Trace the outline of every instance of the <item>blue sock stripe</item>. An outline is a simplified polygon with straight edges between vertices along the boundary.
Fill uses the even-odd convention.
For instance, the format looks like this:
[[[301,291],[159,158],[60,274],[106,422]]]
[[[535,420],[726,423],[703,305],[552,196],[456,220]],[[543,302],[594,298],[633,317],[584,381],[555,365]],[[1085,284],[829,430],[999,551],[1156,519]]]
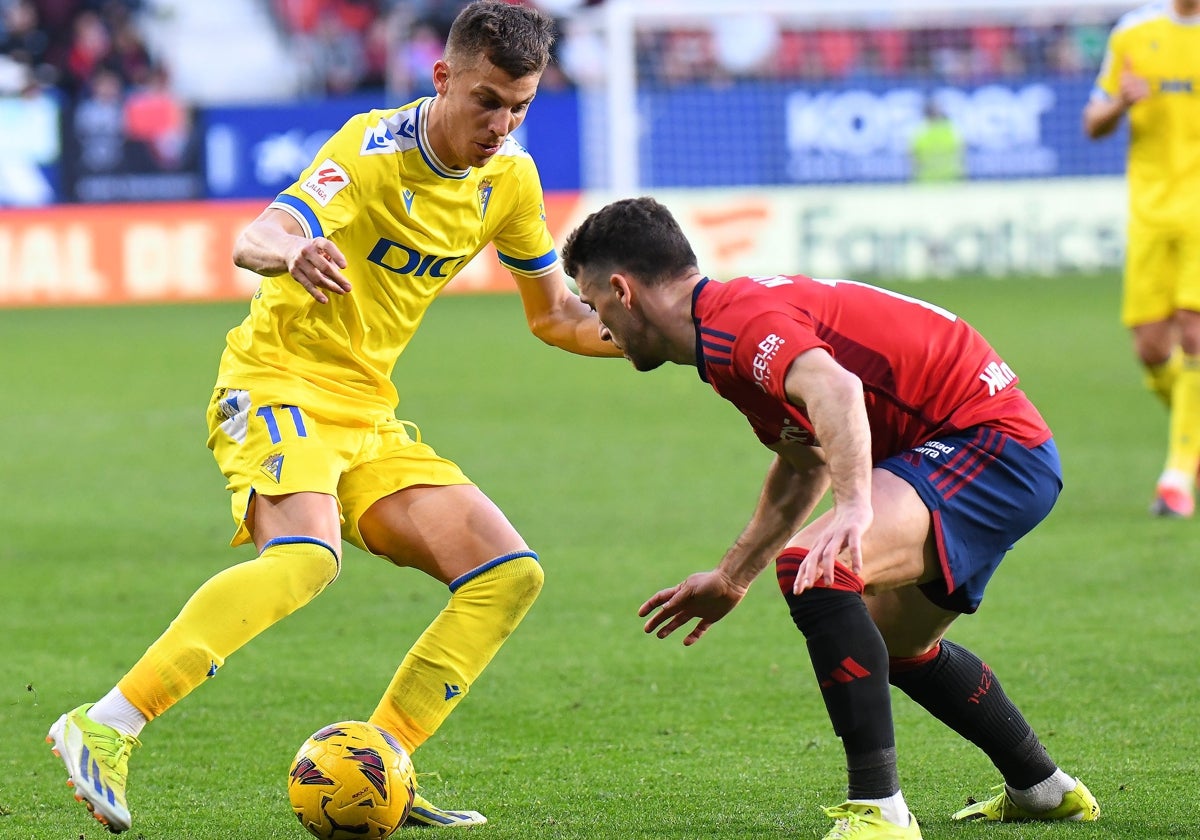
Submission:
[[[530,557],[536,562],[540,561],[538,555],[529,549],[500,556],[462,575],[450,582],[449,587],[452,594],[463,585],[491,569],[506,562],[523,557]]]
[[[324,541],[315,538],[304,536],[284,536],[272,539],[265,543],[260,554],[264,552],[268,549],[276,545],[282,545],[308,543],[322,547],[329,551],[333,556],[336,563],[340,566],[340,561],[337,553],[334,548]]]

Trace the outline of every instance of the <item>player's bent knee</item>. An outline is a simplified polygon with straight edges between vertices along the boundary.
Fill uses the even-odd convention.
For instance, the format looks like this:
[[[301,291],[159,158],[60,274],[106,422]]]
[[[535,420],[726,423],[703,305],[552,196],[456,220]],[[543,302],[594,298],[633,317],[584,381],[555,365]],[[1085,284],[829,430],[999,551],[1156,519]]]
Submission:
[[[937,641],[926,651],[910,656],[903,656],[889,655],[889,679],[893,685],[903,688],[906,681],[924,672],[925,668],[937,659],[941,652],[941,641]]]
[[[453,594],[452,601],[470,601],[489,608],[499,616],[498,620],[511,628],[517,625],[540,593],[544,584],[544,572],[534,552],[525,550],[503,555],[461,576],[450,583],[449,588]]]
[[[291,590],[296,601],[306,603],[319,594],[336,579],[340,571],[340,558],[333,547],[321,540],[304,536],[286,536],[273,539],[264,544],[258,559],[272,561],[276,563]]]
[[[786,597],[792,593],[794,585],[800,566],[809,553],[807,549],[796,547],[784,549],[775,560],[776,566],[777,581],[782,594]]]
[[[790,596],[801,565],[809,553],[807,548],[792,547],[781,551],[776,560],[777,581],[782,594],[786,597]],[[824,588],[853,592],[860,595],[864,592],[865,584],[863,578],[839,562],[834,564],[834,581],[828,585],[822,577],[812,583],[813,589]]]

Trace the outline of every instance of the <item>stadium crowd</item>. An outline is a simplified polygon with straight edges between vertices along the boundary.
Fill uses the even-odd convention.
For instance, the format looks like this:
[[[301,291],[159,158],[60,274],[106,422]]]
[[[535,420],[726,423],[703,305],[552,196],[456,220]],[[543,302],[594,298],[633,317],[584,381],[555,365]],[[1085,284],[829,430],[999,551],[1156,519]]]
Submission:
[[[1095,73],[1113,20],[1083,13],[1076,21],[977,23],[931,28],[809,28],[770,16],[743,13],[725,18],[698,18],[694,25],[639,31],[639,77],[655,84],[711,83],[743,78],[787,80],[838,80],[873,76],[904,77],[962,82],[1029,75],[1074,75]],[[402,98],[429,92],[429,70],[443,48],[449,25],[465,0],[262,0],[308,73],[303,86],[311,94],[334,95],[385,89]],[[163,85],[170,67],[153,54],[140,34],[139,17],[152,11],[140,0],[0,0],[0,94],[14,94],[33,86],[52,87],[72,97],[88,95],[96,85],[110,86],[115,79],[124,92]],[[605,74],[604,50],[595,29],[579,25],[579,17],[604,0],[525,0],[558,18],[561,35],[554,63],[544,82],[551,88],[596,82]]]
[[[1059,75],[1091,74],[1098,65],[1112,20],[1085,16],[1075,22],[984,24],[938,28],[867,28],[811,29],[766,15],[741,13],[724,18],[698,19],[695,25],[639,32],[639,77],[655,84],[709,83],[741,78],[792,80],[830,80],[869,76],[930,78],[958,82],[1034,74]],[[402,3],[383,0],[273,0],[279,19],[312,59],[311,66],[328,69],[314,84],[331,93],[384,86],[408,93],[425,93],[430,67],[442,49],[448,26],[463,0],[420,0]],[[552,86],[587,84],[602,79],[605,73],[604,48],[595,29],[579,25],[579,16],[603,0],[547,0],[534,3],[558,18],[561,40],[546,84]]]
[[[153,59],[139,31],[138,21],[142,0],[20,0],[0,0],[0,91],[8,93],[18,92],[34,85],[56,88],[70,95],[85,94],[101,77],[114,76],[124,90],[130,90],[153,84],[156,74],[163,72],[162,66]]]

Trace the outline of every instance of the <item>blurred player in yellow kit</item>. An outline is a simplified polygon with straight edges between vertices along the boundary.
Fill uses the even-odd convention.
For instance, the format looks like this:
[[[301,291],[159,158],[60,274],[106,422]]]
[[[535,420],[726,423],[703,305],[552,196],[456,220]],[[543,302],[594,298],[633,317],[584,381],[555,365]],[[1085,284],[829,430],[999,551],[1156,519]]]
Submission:
[[[541,184],[533,161],[510,136],[525,117],[547,63],[553,36],[551,19],[531,8],[484,0],[467,6],[454,22],[443,58],[432,69],[436,95],[395,109],[356,115],[321,149],[313,163],[244,231],[235,247],[235,262],[264,276],[245,322],[229,332],[209,413],[209,443],[233,493],[234,546],[253,541],[258,556],[217,574],[199,588],[168,628],[106,696],[62,715],[47,737],[65,763],[77,796],[114,833],[131,827],[126,793],[127,761],[143,727],[217,672],[227,657],[265,629],[310,601],[338,576],[344,540],[396,564],[420,570],[450,587],[449,604],[409,649],[370,720],[395,736],[411,754],[436,731],[524,616],[541,589],[543,574],[536,555],[492,501],[454,464],[423,443],[413,424],[397,419],[393,367],[435,296],[490,241],[516,281],[530,330],[547,343],[584,355],[616,355],[600,338],[597,318],[568,289],[544,216]],[[423,825],[468,826],[487,821],[476,811],[443,811],[418,795],[409,822]]]
[[[1129,220],[1122,312],[1122,322],[1131,329],[1135,353],[1145,368],[1147,384],[1167,405],[1170,413],[1168,454],[1150,511],[1159,516],[1190,517],[1194,512],[1194,486],[1200,459],[1200,0],[1159,0],[1125,14],[1112,30],[1100,74],[1083,116],[1086,134],[1096,139],[1114,132],[1126,112],[1130,121],[1130,144],[1128,156]]]

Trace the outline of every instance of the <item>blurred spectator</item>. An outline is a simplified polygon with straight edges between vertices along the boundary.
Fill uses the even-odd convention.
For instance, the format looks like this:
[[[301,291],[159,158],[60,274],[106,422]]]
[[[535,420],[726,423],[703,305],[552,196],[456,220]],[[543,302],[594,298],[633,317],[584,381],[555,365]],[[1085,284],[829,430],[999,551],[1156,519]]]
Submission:
[[[67,54],[65,67],[66,75],[64,80],[70,89],[78,90],[86,86],[101,67],[102,63],[110,56],[112,41],[108,28],[98,14],[88,11],[79,15],[74,21],[72,41]]]
[[[1012,49],[1013,33],[1011,26],[981,25],[970,28],[972,62],[971,63],[972,75],[976,77],[991,77],[1003,74],[1005,68],[1009,63],[1009,54]]]
[[[923,121],[914,134],[910,145],[913,179],[924,183],[947,182],[959,180],[964,176],[964,161],[965,143],[958,129],[931,96],[926,102]]]
[[[1108,39],[1108,35],[1111,25],[1098,23],[1083,23],[1073,28],[1071,35],[1077,48],[1081,65],[1089,71],[1099,67],[1102,62]]]
[[[100,68],[93,75],[83,95],[75,106],[71,126],[78,146],[81,168],[87,172],[112,172],[120,168],[124,161],[125,151],[123,86],[120,77],[112,70]]]
[[[410,99],[435,93],[432,81],[432,69],[435,62],[441,58],[444,45],[444,38],[432,23],[417,22],[409,31],[407,43],[403,49],[399,51],[393,86],[403,99]]]
[[[859,64],[863,32],[853,30],[823,30],[818,33],[816,47],[823,75],[830,78],[843,78],[852,74]]]
[[[160,63],[149,70],[145,83],[131,91],[125,101],[123,112],[124,134],[131,147],[130,151],[147,159],[150,164],[164,170],[175,169],[183,158],[188,145],[191,118],[188,110],[171,91],[167,72]]]
[[[910,44],[910,30],[884,29],[872,29],[868,33],[868,49],[873,57],[871,68],[876,74],[884,76],[893,76],[903,73],[907,62]]]
[[[14,63],[24,65],[32,70],[46,61],[49,47],[49,36],[41,27],[37,9],[31,0],[14,0],[3,7],[3,22],[0,26],[0,51]]]
[[[312,32],[316,27],[321,8],[324,4],[323,0],[275,0],[275,10],[285,28],[295,34],[303,34]]]
[[[335,8],[321,11],[315,28],[307,40],[309,59],[308,64],[317,74],[319,80],[323,82],[324,94],[341,95],[351,93],[358,89],[366,71],[361,36]]]
[[[658,75],[667,85],[684,84],[713,79],[716,62],[713,40],[710,32],[703,28],[679,28],[663,33],[659,43],[661,51],[657,65]]]
[[[151,83],[153,61],[132,20],[127,20],[117,26],[113,32],[111,56],[105,61],[115,68],[126,85],[136,86]]]
[[[1050,47],[1049,58],[1050,71],[1055,74],[1067,76],[1083,74],[1088,69],[1085,65],[1080,48],[1080,42],[1075,38],[1073,33],[1062,27]]]
[[[368,89],[384,90],[388,85],[393,39],[393,19],[389,16],[378,16],[369,23],[363,35],[363,54],[364,70],[361,85]]]

